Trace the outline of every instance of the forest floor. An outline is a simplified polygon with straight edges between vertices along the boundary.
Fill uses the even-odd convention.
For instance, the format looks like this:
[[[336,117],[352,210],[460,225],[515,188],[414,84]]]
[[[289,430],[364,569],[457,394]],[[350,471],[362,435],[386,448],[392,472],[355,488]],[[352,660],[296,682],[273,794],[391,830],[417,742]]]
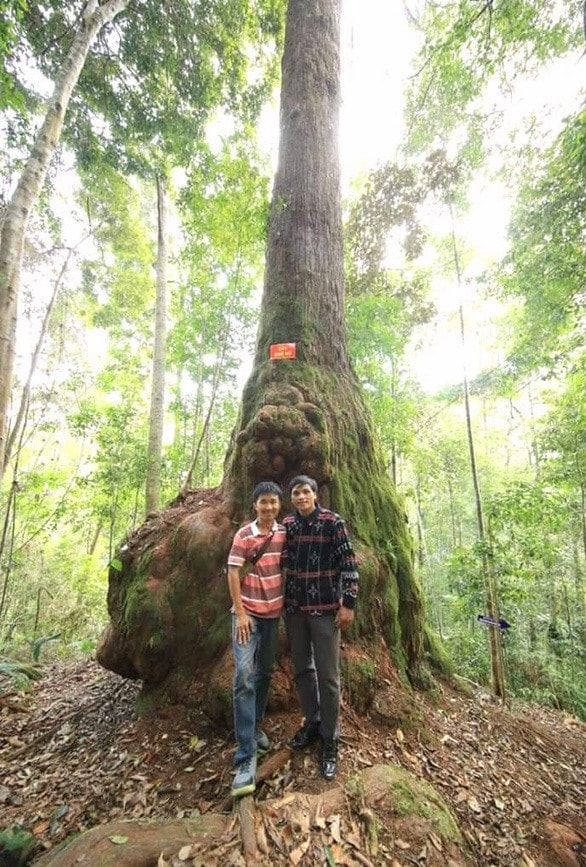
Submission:
[[[343,784],[359,771],[384,762],[397,764],[434,786],[444,798],[463,832],[467,855],[463,862],[448,855],[438,837],[428,831],[423,840],[415,825],[398,826],[392,813],[376,816],[376,835],[364,849],[356,838],[363,820],[345,816],[319,822],[314,834],[329,835],[330,845],[321,845],[321,860],[310,860],[316,846],[299,845],[302,821],[287,829],[275,819],[269,833],[273,841],[281,834],[277,857],[268,858],[271,863],[373,865],[450,865],[576,867],[586,866],[586,724],[565,714],[535,706],[501,707],[482,691],[468,696],[443,683],[436,692],[411,694],[389,679],[387,700],[399,709],[394,719],[374,711],[361,717],[343,702],[341,750],[337,784]],[[123,680],[87,661],[48,663],[44,676],[29,693],[4,694],[0,701],[0,829],[17,822],[37,838],[36,858],[68,836],[101,823],[130,818],[183,818],[198,813],[225,812],[232,775],[233,735],[220,732],[206,716],[204,707],[172,707],[136,720],[133,709],[139,685]],[[317,749],[289,755],[280,768],[257,788],[255,799],[259,804],[270,799],[285,805],[293,792],[324,793],[332,785],[319,776]],[[301,720],[297,714],[277,714],[269,716],[265,725],[275,750],[283,748]],[[234,852],[188,863],[241,864],[230,839],[223,848]]]

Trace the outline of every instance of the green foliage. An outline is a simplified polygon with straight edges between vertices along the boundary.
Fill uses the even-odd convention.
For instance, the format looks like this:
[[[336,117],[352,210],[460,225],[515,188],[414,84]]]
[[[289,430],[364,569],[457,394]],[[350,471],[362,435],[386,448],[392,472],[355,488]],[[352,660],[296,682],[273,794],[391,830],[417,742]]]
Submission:
[[[59,640],[61,636],[59,632],[57,634],[50,636],[31,639],[27,639],[27,643],[30,645],[32,659],[35,663],[39,661],[42,650],[45,645],[51,642]]]
[[[4,3],[0,9],[0,111],[7,108],[24,109],[24,103],[23,96],[19,91],[14,72],[11,68],[11,56],[18,39],[18,27],[22,21],[27,4],[27,0],[12,0],[12,2]]]
[[[472,165],[478,165],[486,149],[487,111],[481,100],[489,85],[497,84],[503,93],[509,93],[513,77],[535,72],[552,58],[565,54],[581,43],[581,4],[575,0],[533,2],[529,0],[511,0],[505,3],[478,3],[473,0],[449,0],[443,3],[426,3],[417,23],[424,37],[408,99],[407,112],[410,124],[409,143],[412,150],[425,150],[439,141],[457,140],[461,157]],[[493,122],[499,122],[499,112],[493,112]]]
[[[225,106],[249,124],[257,115],[275,83],[284,19],[284,0],[266,0],[250,5],[238,0],[219,0],[211,6],[206,0],[184,3],[176,1],[164,4],[149,0],[136,9],[131,5],[100,33],[90,50],[78,84],[73,93],[66,120],[65,137],[87,166],[101,153],[113,165],[144,176],[152,170],[154,150],[172,153],[179,164],[186,165],[195,142],[202,138],[204,123],[218,106]],[[32,57],[45,77],[55,79],[73,37],[79,5],[57,0],[46,3],[29,0],[18,31],[19,44],[15,50]]]
[[[42,670],[36,665],[6,658],[0,658],[0,695],[2,691],[2,681],[5,680],[11,688],[26,690],[30,688],[31,681],[35,681],[41,679],[43,675]]]
[[[522,306],[511,353],[517,367],[534,369],[543,364],[552,369],[567,364],[582,346],[583,338],[581,327],[586,286],[586,248],[584,244],[586,225],[586,111],[582,111],[569,121],[555,143],[540,158],[519,192],[509,231],[511,248],[502,265],[498,279],[497,290],[501,295],[521,299]]]

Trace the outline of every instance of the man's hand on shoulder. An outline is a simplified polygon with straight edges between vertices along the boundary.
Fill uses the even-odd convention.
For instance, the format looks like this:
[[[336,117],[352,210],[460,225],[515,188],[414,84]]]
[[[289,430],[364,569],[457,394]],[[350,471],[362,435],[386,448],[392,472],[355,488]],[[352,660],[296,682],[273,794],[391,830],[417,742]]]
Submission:
[[[351,625],[354,619],[354,610],[346,607],[342,605],[338,610],[335,617],[335,626],[341,629],[343,629]]]

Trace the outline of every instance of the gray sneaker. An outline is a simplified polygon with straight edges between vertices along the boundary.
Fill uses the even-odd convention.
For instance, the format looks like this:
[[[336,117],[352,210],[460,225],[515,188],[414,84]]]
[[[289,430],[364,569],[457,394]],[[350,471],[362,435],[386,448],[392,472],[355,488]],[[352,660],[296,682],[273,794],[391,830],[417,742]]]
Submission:
[[[268,737],[264,731],[257,729],[255,733],[255,737],[257,750],[257,755],[262,755],[266,754],[269,750],[271,745]]]
[[[254,792],[256,787],[255,779],[256,775],[257,760],[255,756],[245,759],[237,765],[236,772],[233,782],[231,793],[234,798],[241,797]]]

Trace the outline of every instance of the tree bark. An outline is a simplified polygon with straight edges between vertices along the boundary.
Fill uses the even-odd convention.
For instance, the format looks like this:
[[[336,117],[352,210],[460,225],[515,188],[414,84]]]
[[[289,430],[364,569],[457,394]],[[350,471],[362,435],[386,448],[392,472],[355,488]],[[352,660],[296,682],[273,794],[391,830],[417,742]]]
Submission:
[[[423,598],[414,573],[412,542],[404,509],[397,497],[358,382],[348,360],[344,314],[344,277],[337,132],[340,100],[339,51],[340,0],[289,0],[282,70],[279,158],[271,205],[263,300],[253,371],[244,389],[239,418],[228,449],[222,485],[214,491],[184,491],[157,520],[151,520],[126,541],[120,552],[121,570],[110,569],[108,604],[112,622],[98,649],[98,659],[105,667],[143,679],[147,693],[164,688],[175,672],[204,665],[229,646],[227,589],[222,570],[234,531],[250,513],[250,490],[261,479],[277,480],[285,489],[293,476],[303,472],[317,479],[321,504],[335,510],[347,520],[360,560],[360,593],[352,635],[379,643],[382,635],[399,669],[418,682],[423,675]],[[276,343],[295,343],[296,360],[269,361],[269,346]],[[229,698],[231,677],[227,675],[221,687]]]
[[[145,499],[145,510],[147,515],[159,508],[160,502],[162,446],[164,423],[166,341],[167,337],[167,287],[168,231],[167,226],[168,200],[165,175],[159,172],[156,177],[158,227],[155,322],[149,429]]]
[[[128,4],[129,0],[109,0],[100,6],[97,0],[91,0],[86,5],[71,47],[56,81],[54,91],[43,122],[36,137],[31,153],[8,205],[0,237],[0,482],[4,473],[7,426],[15,351],[15,341],[21,269],[25,235],[31,213],[39,197],[50,161],[58,144],[65,114],[73,89],[77,82],[90,47],[101,28],[119,14]]]

